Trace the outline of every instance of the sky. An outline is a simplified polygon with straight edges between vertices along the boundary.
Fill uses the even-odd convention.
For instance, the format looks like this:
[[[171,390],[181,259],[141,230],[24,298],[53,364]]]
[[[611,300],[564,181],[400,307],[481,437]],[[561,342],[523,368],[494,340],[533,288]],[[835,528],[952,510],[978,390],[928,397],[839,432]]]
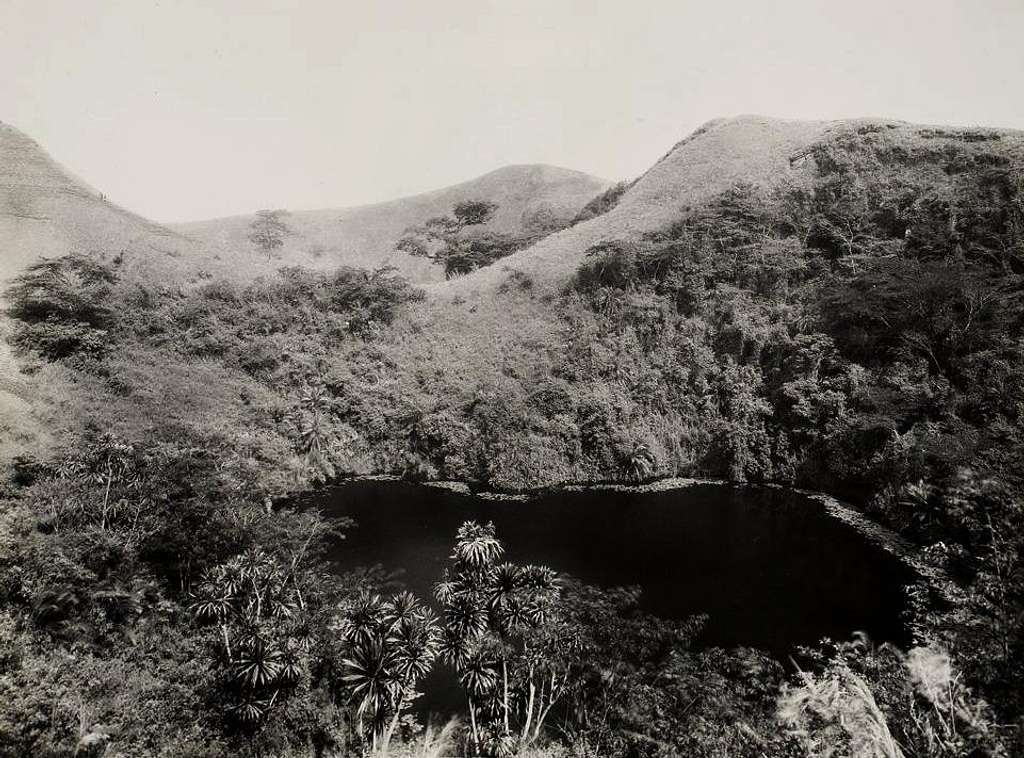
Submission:
[[[711,118],[748,113],[808,119],[878,116],[924,123],[1024,127],[1024,0],[503,0],[294,0],[125,0],[0,0],[0,118],[40,142],[57,160],[119,204],[159,221],[193,220],[273,208],[303,209],[357,205],[447,186],[511,163],[549,163],[616,180],[637,176],[687,134]]]

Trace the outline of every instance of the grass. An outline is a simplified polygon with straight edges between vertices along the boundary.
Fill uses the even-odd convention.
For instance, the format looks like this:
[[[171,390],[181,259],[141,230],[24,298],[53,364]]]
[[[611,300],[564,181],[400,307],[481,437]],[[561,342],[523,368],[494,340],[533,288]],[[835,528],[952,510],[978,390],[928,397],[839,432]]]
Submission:
[[[608,213],[552,236],[504,261],[507,266],[522,270],[538,280],[561,284],[574,272],[589,247],[599,242],[631,237],[660,228],[676,219],[683,208],[695,205],[738,182],[769,183],[788,171],[789,156],[801,147],[821,137],[829,126],[828,122],[786,121],[753,116],[714,121],[678,144],[640,178]],[[502,273],[491,266],[444,287],[458,293],[479,288],[491,288],[499,283]]]
[[[48,155],[38,144],[11,126],[0,123],[0,239],[3,243],[3,254],[0,258],[0,282],[7,280],[41,257],[56,257],[72,252],[91,254],[110,259],[122,254],[124,270],[143,280],[156,282],[170,278],[187,280],[206,270],[214,275],[233,276],[232,267],[189,239],[109,202],[98,191],[71,174]]]
[[[626,239],[654,231],[678,219],[682,212],[739,183],[749,183],[768,189],[790,182],[801,182],[814,171],[814,161],[790,160],[806,153],[815,143],[841,137],[845,133],[867,130],[896,149],[905,150],[928,143],[941,151],[943,141],[996,145],[1001,152],[1024,158],[1024,132],[988,129],[935,128],[886,119],[854,119],[831,121],[792,121],[745,114],[736,118],[712,120],[676,145],[635,182],[610,212],[551,236],[495,265],[436,287],[437,291],[448,296],[466,296],[475,291],[497,288],[506,275],[505,268],[518,269],[551,288],[561,287],[579,266],[587,249],[600,242]],[[913,172],[916,167],[900,165],[899,172]],[[936,182],[949,181],[950,176],[934,176]]]
[[[456,748],[456,739],[459,723],[457,719],[452,719],[440,727],[433,724],[428,724],[423,733],[411,742],[393,747],[386,752],[374,754],[374,758],[383,758],[388,755],[397,758],[441,758],[454,755]]]
[[[365,206],[292,212],[286,221],[294,232],[275,255],[279,265],[299,265],[324,271],[343,264],[372,269],[386,263],[397,267],[411,282],[426,283],[444,280],[442,270],[425,259],[415,258],[395,251],[394,247],[407,228],[421,224],[431,217],[447,214],[457,202],[469,199],[485,199],[499,204],[495,217],[484,227],[490,231],[516,234],[523,230],[524,218],[542,208],[550,208],[558,218],[572,219],[588,201],[610,186],[608,182],[579,172],[543,165],[521,165],[505,167],[458,185],[418,195]],[[246,255],[251,248],[247,240],[248,228],[253,216],[246,215],[174,225],[176,230],[210,247],[220,250],[223,256]]]

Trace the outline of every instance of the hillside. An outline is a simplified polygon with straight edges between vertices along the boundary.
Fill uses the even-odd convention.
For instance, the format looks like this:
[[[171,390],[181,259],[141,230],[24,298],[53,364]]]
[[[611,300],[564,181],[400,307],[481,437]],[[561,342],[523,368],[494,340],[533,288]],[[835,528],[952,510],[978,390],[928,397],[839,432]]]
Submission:
[[[36,142],[12,126],[0,122],[0,288],[25,267],[43,257],[58,257],[74,251],[110,260],[122,254],[122,270],[135,279],[152,282],[189,278],[201,269],[212,269],[225,276],[231,272],[191,240],[108,202],[101,193],[64,169]],[[31,442],[39,431],[29,419],[34,396],[31,377],[20,374],[6,341],[0,349],[0,464],[9,460],[14,447]],[[0,331],[7,329],[0,317]]]
[[[123,270],[150,279],[172,276],[188,277],[204,269],[220,275],[231,275],[234,271],[192,240],[111,203],[98,191],[70,173],[33,140],[10,125],[0,123],[0,281],[4,281],[41,257],[53,257],[75,252],[111,258],[123,253]]]
[[[614,208],[606,214],[555,234],[487,269],[448,284],[446,290],[461,295],[479,288],[488,289],[506,279],[508,269],[517,269],[539,280],[561,285],[574,273],[588,248],[600,242],[627,239],[655,231],[679,219],[685,209],[697,207],[711,197],[740,183],[753,185],[768,191],[787,185],[800,184],[814,178],[817,168],[813,160],[805,159],[816,145],[836,141],[862,130],[879,130],[876,141],[884,142],[896,155],[912,153],[915,148],[944,149],[964,141],[955,135],[964,133],[964,129],[920,125],[888,119],[855,119],[828,121],[792,121],[753,115],[711,120],[672,148],[628,189]],[[1019,157],[1024,151],[1024,133],[990,129],[969,129],[967,140],[986,141],[985,134],[995,138],[1000,150]],[[916,167],[904,161],[898,169],[912,173]],[[935,181],[943,181],[940,170]]]
[[[490,231],[518,234],[545,217],[566,222],[572,219],[587,202],[609,186],[608,182],[580,172],[544,165],[514,165],[499,169],[467,182],[423,194],[365,206],[292,212],[287,221],[294,233],[274,255],[275,265],[299,265],[324,271],[342,264],[372,269],[386,263],[394,265],[414,282],[432,282],[443,278],[441,272],[428,261],[394,251],[394,246],[407,228],[421,224],[429,218],[446,214],[458,202],[470,199],[487,200],[499,204],[495,217],[484,227]],[[173,225],[176,231],[227,256],[242,253],[248,260],[252,247],[247,238],[253,216],[246,215]]]
[[[454,204],[465,199],[487,199],[499,204],[499,210],[489,226],[493,231],[515,233],[526,228],[537,215],[568,221],[591,199],[608,186],[607,182],[577,172],[546,166],[508,166],[462,184],[416,196],[354,208],[297,212],[288,220],[296,233],[271,259],[256,253],[247,238],[250,217],[237,217],[185,224],[171,230],[109,202],[100,192],[65,169],[36,142],[12,126],[0,122],[0,286],[36,260],[77,252],[109,261],[121,260],[118,269],[125,281],[157,285],[221,278],[243,281],[270,274],[283,265],[298,265],[326,271],[340,265],[374,268],[390,261],[415,282],[430,282],[441,276],[428,261],[393,252],[394,245],[406,228],[449,211]],[[38,439],[41,430],[31,419],[31,406],[37,396],[32,377],[21,374],[6,342],[0,348],[0,466],[9,461],[16,451]]]

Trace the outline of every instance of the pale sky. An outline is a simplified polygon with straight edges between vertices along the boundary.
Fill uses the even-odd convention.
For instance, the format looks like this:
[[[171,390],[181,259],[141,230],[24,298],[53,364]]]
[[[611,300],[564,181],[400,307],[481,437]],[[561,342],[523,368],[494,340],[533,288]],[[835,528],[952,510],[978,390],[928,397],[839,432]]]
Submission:
[[[635,177],[699,124],[718,116],[751,113],[798,118],[882,116],[920,122],[1024,128],[1024,0],[662,0],[476,0],[293,0],[165,0],[0,0],[0,119],[30,134],[61,162],[116,202],[158,221],[191,220],[273,207],[296,209],[362,204],[445,186],[511,163],[550,163],[615,179]]]

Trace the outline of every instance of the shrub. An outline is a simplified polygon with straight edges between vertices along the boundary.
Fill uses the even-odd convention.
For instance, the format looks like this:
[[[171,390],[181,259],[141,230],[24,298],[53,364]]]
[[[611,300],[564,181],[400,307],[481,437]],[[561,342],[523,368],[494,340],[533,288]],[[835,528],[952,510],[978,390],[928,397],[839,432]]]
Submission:
[[[43,259],[31,265],[8,286],[4,294],[10,303],[7,314],[16,321],[12,342],[23,351],[35,351],[48,360],[59,360],[74,356],[98,357],[109,343],[109,331],[115,321],[110,299],[117,278],[112,268],[88,257],[73,254],[54,259]]]

